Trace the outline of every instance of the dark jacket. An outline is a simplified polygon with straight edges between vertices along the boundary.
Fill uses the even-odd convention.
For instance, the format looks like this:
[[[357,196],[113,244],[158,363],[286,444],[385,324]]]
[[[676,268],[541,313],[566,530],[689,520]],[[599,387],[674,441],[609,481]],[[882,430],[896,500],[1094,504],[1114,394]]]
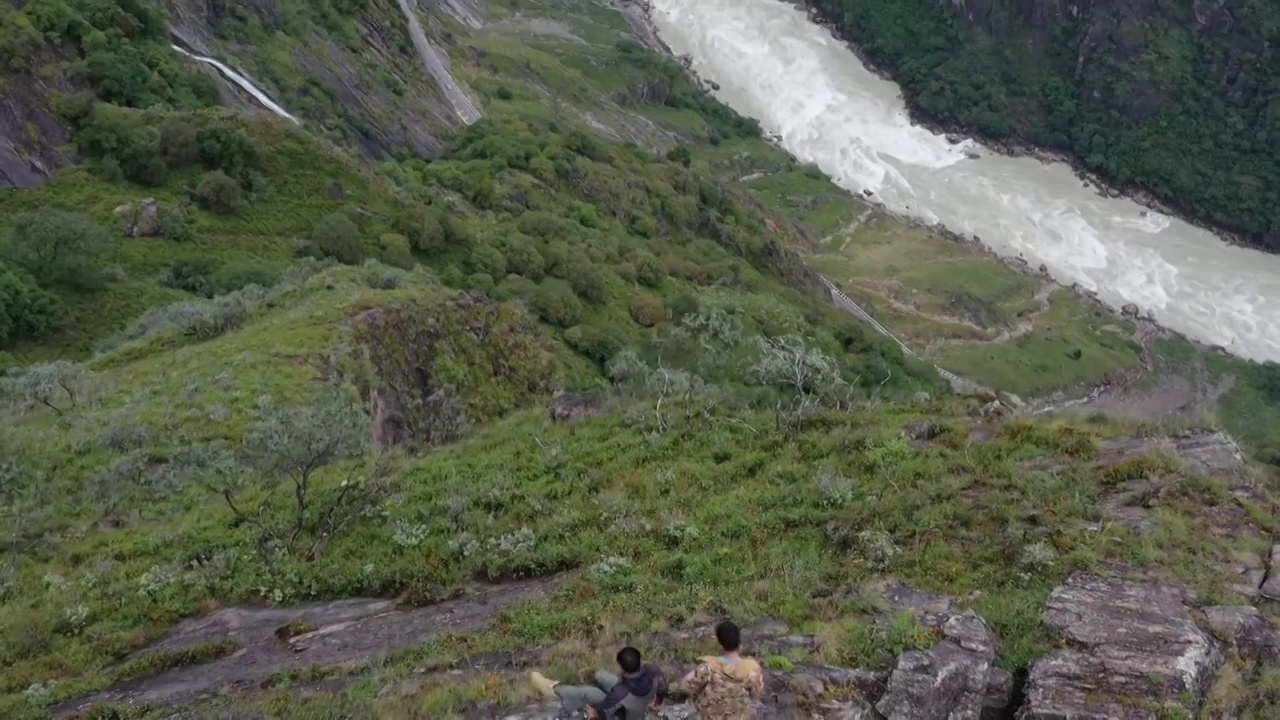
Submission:
[[[662,671],[656,666],[645,664],[635,674],[624,674],[616,685],[607,692],[605,700],[595,708],[602,718],[626,717],[618,713],[628,696],[646,697],[656,690],[659,695],[666,691],[666,682]]]

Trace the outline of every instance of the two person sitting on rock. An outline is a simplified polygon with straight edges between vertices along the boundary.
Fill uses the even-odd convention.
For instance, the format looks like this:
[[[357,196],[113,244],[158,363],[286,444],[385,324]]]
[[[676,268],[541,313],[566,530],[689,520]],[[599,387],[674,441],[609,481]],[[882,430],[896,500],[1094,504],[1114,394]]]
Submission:
[[[612,720],[616,717],[638,720],[668,697],[692,702],[701,720],[745,720],[750,717],[752,704],[761,698],[764,688],[763,669],[756,660],[739,655],[741,631],[736,624],[725,620],[716,626],[715,635],[722,651],[719,656],[699,657],[699,664],[669,690],[662,671],[653,665],[642,664],[640,652],[631,646],[617,652],[616,660],[622,672],[621,676],[603,671],[596,672],[593,686],[568,685],[551,680],[537,672],[530,673],[532,684],[546,697],[560,700],[565,711],[585,710],[587,717],[597,720]]]
[[[641,653],[636,648],[628,646],[621,649],[615,657],[622,673],[621,676],[605,671],[598,671],[594,677],[594,685],[569,685],[551,680],[536,671],[530,674],[532,685],[546,697],[559,699],[564,710],[571,712],[584,709],[587,717],[597,720],[612,720],[617,717],[636,720],[644,717],[650,707],[659,704],[667,689],[665,678],[661,670],[652,665],[642,663]]]

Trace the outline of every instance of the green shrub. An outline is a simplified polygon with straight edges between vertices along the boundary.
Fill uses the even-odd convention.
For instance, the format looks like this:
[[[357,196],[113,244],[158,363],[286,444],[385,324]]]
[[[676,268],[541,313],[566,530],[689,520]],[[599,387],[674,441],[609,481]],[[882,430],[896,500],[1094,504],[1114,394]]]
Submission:
[[[22,269],[0,262],[0,346],[14,340],[44,336],[56,328],[62,313],[61,303],[55,296],[39,287],[31,276]]]
[[[230,175],[239,177],[247,171],[257,169],[259,165],[259,157],[256,149],[246,134],[238,128],[213,127],[199,130],[195,139],[198,159],[207,169],[220,170]]]
[[[175,260],[166,276],[161,280],[164,285],[205,297],[213,296],[213,285],[212,281],[213,265],[211,261],[205,258],[182,258]]]
[[[365,253],[364,240],[357,226],[347,215],[341,212],[335,212],[319,220],[311,234],[311,239],[322,254],[345,264],[358,264],[363,260]]]
[[[507,270],[507,259],[497,248],[487,243],[481,243],[474,248],[471,254],[471,266],[476,272],[486,274],[492,277],[505,277]]]
[[[467,278],[466,284],[468,289],[481,291],[487,294],[492,294],[495,288],[495,282],[492,276],[486,273],[474,273]]]
[[[644,327],[651,327],[665,319],[665,311],[662,301],[659,297],[646,293],[634,295],[630,304],[630,315],[636,323]]]
[[[243,205],[243,191],[239,183],[220,170],[215,170],[205,173],[195,192],[196,196],[202,207],[217,214],[233,214],[239,211]]]
[[[605,363],[627,345],[627,336],[616,327],[581,324],[570,328],[565,333],[565,340],[568,345],[584,356],[601,365]]]
[[[388,233],[380,236],[379,241],[380,250],[379,257],[386,264],[404,269],[411,269],[417,264],[412,252],[409,239],[403,235],[395,233]]]
[[[603,273],[599,267],[585,260],[577,260],[570,263],[564,274],[566,279],[570,284],[574,292],[587,301],[599,304],[604,303],[607,299],[607,285]]]
[[[194,235],[190,218],[185,206],[175,206],[170,208],[160,209],[159,216],[160,235],[166,239],[178,242],[186,242],[191,240]]]
[[[678,163],[685,167],[690,167],[692,156],[688,148],[682,145],[678,145],[667,152],[666,157],[670,161]]]
[[[269,288],[280,282],[281,274],[278,269],[268,266],[264,266],[261,262],[231,263],[213,274],[211,281],[212,292],[216,295],[223,295],[231,293],[252,285]]]
[[[570,287],[566,283],[556,280],[546,280],[538,288],[533,298],[532,307],[536,314],[545,321],[554,325],[567,328],[576,325],[582,316],[582,306]]]
[[[637,281],[648,287],[655,288],[659,287],[668,275],[666,269],[660,261],[651,255],[645,254],[636,265],[637,275]]]
[[[521,235],[516,235],[507,239],[505,246],[506,266],[508,272],[514,272],[535,281],[541,279],[544,273],[545,261],[542,255],[528,238]]]
[[[8,240],[3,246],[3,257],[31,274],[40,285],[45,287],[60,286],[79,291],[95,290],[102,285],[102,260],[111,242],[111,234],[106,228],[92,223],[81,214],[48,208],[20,213],[13,221]]]
[[[696,296],[686,293],[677,296],[671,304],[670,308],[672,319],[677,322],[687,315],[696,314],[699,310],[700,304]]]

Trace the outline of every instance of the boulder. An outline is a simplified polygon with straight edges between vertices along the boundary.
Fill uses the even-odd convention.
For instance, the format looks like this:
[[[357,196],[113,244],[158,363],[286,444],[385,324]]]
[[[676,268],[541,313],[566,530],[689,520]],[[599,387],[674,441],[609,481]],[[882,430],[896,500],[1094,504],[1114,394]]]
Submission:
[[[1261,585],[1259,589],[1260,594],[1266,599],[1280,601],[1280,543],[1275,543],[1271,549],[1269,563],[1269,569],[1265,581]]]
[[[1001,416],[1007,414],[1007,409],[1003,403],[997,399],[989,402],[981,407],[978,412],[979,416],[985,418],[992,418]]]
[[[1237,655],[1247,660],[1272,664],[1280,662],[1280,633],[1270,627],[1266,619],[1257,608],[1250,606],[1212,606],[1201,610],[1207,623],[1224,643],[1228,645]]]
[[[1135,304],[1130,303],[1122,305],[1121,313],[1123,317],[1136,318],[1140,316],[1140,308]]]
[[[937,629],[943,639],[927,651],[907,651],[898,657],[884,694],[876,704],[876,709],[890,720],[914,720],[918,718],[946,718],[950,720],[979,720],[987,703],[988,687],[995,655],[994,635],[983,620],[970,611],[962,614],[946,613]]]
[[[1158,708],[1193,717],[1224,656],[1219,643],[1190,618],[1186,605],[1195,595],[1177,586],[1104,578],[1078,571],[1050,595],[1044,623],[1060,632],[1066,648],[1052,652],[1032,663],[1026,688],[1026,701],[1016,716],[1022,720],[1074,718],[1082,720],[1144,720],[1159,717]]]
[[[913,440],[922,441],[932,440],[942,434],[943,430],[942,426],[935,422],[929,421],[916,421],[906,425],[903,430],[904,435],[909,439]]]
[[[154,237],[160,234],[160,225],[158,203],[154,198],[145,198],[136,202],[128,203],[118,206],[114,210],[114,214],[120,221],[122,234],[127,237]]]
[[[596,415],[604,411],[606,402],[604,397],[598,396],[589,396],[567,392],[562,392],[553,398],[550,408],[550,417],[553,422],[561,422],[579,420]]]
[[[1010,392],[999,392],[999,399],[1007,406],[1016,410],[1020,410],[1026,407],[1026,403],[1017,395]]]

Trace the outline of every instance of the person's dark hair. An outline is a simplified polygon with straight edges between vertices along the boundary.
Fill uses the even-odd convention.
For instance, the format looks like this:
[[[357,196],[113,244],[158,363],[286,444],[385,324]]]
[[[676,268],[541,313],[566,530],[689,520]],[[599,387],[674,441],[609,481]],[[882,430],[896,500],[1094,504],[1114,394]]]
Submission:
[[[716,638],[722,649],[728,652],[736,652],[740,646],[740,629],[736,624],[730,621],[723,621],[716,626],[715,631]]]
[[[633,673],[639,671],[641,667],[641,654],[639,650],[633,647],[628,646],[621,649],[616,656],[616,660],[620,668],[626,673]]]

